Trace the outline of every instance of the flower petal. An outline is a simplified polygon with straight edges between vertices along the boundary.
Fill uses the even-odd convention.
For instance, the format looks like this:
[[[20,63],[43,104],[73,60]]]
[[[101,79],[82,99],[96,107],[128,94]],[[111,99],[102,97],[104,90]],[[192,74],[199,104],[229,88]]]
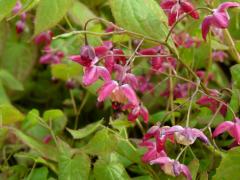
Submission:
[[[110,96],[113,90],[118,87],[118,83],[115,81],[109,81],[105,83],[98,91],[99,96],[98,97],[98,101],[101,102],[105,100],[108,96]]]
[[[220,4],[218,8],[217,9],[218,12],[225,12],[228,8],[239,7],[240,7],[240,3],[236,2],[226,2],[221,4]]]
[[[111,80],[111,76],[109,72],[106,68],[101,66],[97,66],[97,71],[99,76],[105,81],[110,81]]]
[[[172,0],[166,0],[162,2],[161,1],[160,6],[163,8],[161,9],[167,10],[165,9],[170,9],[177,3]]]
[[[199,13],[198,12],[194,10],[194,7],[191,3],[184,1],[182,3],[181,1],[181,6],[182,10],[186,13],[191,13],[189,15],[195,19],[199,19]]]
[[[192,180],[192,177],[188,167],[185,165],[181,164],[181,169],[183,174],[187,179],[188,180]]]
[[[208,16],[203,20],[202,25],[202,36],[205,41],[206,41],[206,38],[208,33],[210,29],[210,27],[212,23],[213,16]]]
[[[193,136],[197,137],[198,138],[203,142],[207,144],[209,144],[209,140],[208,139],[204,134],[203,132],[198,129],[193,128],[192,130]]]
[[[220,134],[221,134],[226,131],[230,130],[230,127],[231,129],[234,125],[234,123],[230,121],[226,121],[224,122],[219,125],[218,126],[214,131],[213,133],[213,137],[215,137],[219,135]]]
[[[160,157],[156,159],[151,161],[150,162],[151,165],[156,164],[161,164],[159,165],[170,163],[173,161],[168,157]]]
[[[148,123],[149,119],[149,113],[146,107],[142,106],[141,105],[140,114],[142,117],[145,123]]]
[[[138,105],[139,103],[138,99],[135,92],[130,85],[126,84],[125,84],[121,86],[121,90],[130,103],[132,103],[134,105]]]
[[[87,86],[91,85],[92,84],[97,81],[99,77],[98,70],[97,66],[89,66],[91,67],[86,67],[85,70],[83,77],[83,84]]]

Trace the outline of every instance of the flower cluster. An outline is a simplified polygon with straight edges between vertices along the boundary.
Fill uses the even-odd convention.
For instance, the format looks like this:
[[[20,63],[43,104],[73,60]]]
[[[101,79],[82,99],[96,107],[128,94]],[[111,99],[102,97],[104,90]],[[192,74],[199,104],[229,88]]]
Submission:
[[[147,124],[149,118],[148,111],[143,105],[140,101],[136,93],[137,90],[145,91],[149,89],[148,83],[142,81],[142,83],[145,83],[145,87],[139,88],[138,77],[131,73],[131,69],[127,61],[127,57],[121,49],[114,48],[112,42],[106,40],[102,46],[94,47],[86,45],[81,48],[80,55],[74,55],[70,57],[71,60],[78,63],[82,65],[84,69],[84,74],[82,79],[85,86],[89,86],[96,82],[97,80],[102,79],[104,84],[98,89],[98,102],[102,102],[109,98],[115,103],[123,104],[120,109],[124,111],[129,111],[128,119],[134,122],[140,115]],[[100,61],[103,60],[103,62]]]
[[[40,64],[56,64],[60,63],[62,58],[64,57],[64,53],[63,52],[58,50],[56,51],[52,49],[50,45],[51,45],[53,33],[50,31],[46,31],[48,32],[43,32],[37,36],[36,36],[34,40],[35,44],[40,45],[38,46],[43,46],[43,49],[44,55],[41,56],[39,60]]]
[[[183,175],[187,177],[188,180],[192,180],[191,175],[186,165],[181,164],[176,160],[174,160],[168,157],[164,147],[167,140],[168,139],[173,143],[178,143],[183,145],[188,146],[194,143],[197,138],[206,144],[209,144],[208,138],[203,134],[203,132],[197,129],[188,127],[184,128],[178,125],[170,127],[166,126],[162,127],[156,126],[152,126],[145,135],[141,144],[139,145],[147,148],[147,151],[142,158],[143,161],[147,163],[154,164],[159,164],[162,170],[167,174],[173,176],[177,176],[183,173]]]
[[[17,34],[22,34],[20,33],[24,32],[24,30],[26,26],[26,20],[27,14],[24,12],[19,15],[20,19],[16,22],[16,30]],[[20,1],[18,0],[15,6],[12,11],[13,14],[16,15],[19,13],[22,8],[22,5]]]

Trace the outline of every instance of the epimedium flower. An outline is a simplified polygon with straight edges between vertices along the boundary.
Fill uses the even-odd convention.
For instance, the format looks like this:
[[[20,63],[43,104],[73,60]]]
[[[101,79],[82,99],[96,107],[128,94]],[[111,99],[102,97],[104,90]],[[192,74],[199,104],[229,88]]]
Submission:
[[[179,16],[183,14],[184,13],[189,13],[190,16],[195,19],[199,19],[199,15],[197,11],[194,11],[194,6],[186,0],[163,0],[160,4],[161,7],[167,12],[168,16],[168,20],[169,26],[171,26],[175,23]]]
[[[139,144],[142,147],[146,147],[147,149],[147,150],[142,157],[142,161],[146,163],[150,163],[149,162],[156,159],[160,157],[166,157],[167,155],[164,150],[158,150],[157,147],[156,142],[150,141],[144,141]]]
[[[149,118],[149,114],[147,108],[142,105],[138,105],[128,104],[122,107],[124,108],[121,109],[125,110],[129,109],[130,111],[129,115],[128,116],[128,120],[132,122],[135,122],[138,117],[141,116],[146,124],[147,122],[148,124]]]
[[[48,46],[50,45],[52,41],[53,33],[52,31],[45,31],[47,32],[43,32],[36,36],[34,40],[35,44],[40,45]]]
[[[203,132],[199,130],[200,129],[185,127],[184,129],[182,126],[176,125],[177,126],[173,126],[166,131],[166,133],[167,135],[174,134],[176,142],[180,144],[186,145],[190,145],[194,143],[197,138],[203,142],[207,144],[209,144],[209,140],[208,139],[204,134]]]
[[[42,64],[59,64],[64,56],[64,53],[61,51],[55,51],[57,52],[51,51],[53,50],[49,47],[47,45],[44,49],[45,54],[41,56],[39,61],[41,65]]]
[[[109,81],[111,80],[111,76],[109,72],[105,67],[95,65],[98,63],[99,59],[96,55],[94,48],[90,46],[84,46],[81,48],[80,55],[78,55],[70,56],[70,59],[84,66],[83,84],[87,86],[88,86],[96,82],[100,77],[105,81]]]
[[[123,103],[128,102],[134,105],[138,105],[139,103],[139,101],[135,92],[130,85],[126,84],[120,85],[117,81],[111,80],[112,81],[108,81],[103,84],[98,91],[98,101],[101,102],[105,100],[109,97],[111,98],[111,100],[116,102]]]
[[[163,156],[151,161],[150,160],[150,164],[159,164],[162,170],[167,174],[175,177],[181,175],[179,174],[183,174],[188,180],[192,180],[192,177],[190,172],[187,166],[183,164],[181,164],[177,161],[166,156]]]
[[[218,97],[219,93],[217,90],[211,90],[210,94],[212,97],[209,96],[205,95],[204,95],[198,99],[196,103],[203,106],[207,107],[214,113],[216,112],[220,104],[220,102],[213,98],[214,97]],[[222,104],[220,109],[220,113],[224,116],[226,116],[227,110],[227,106],[224,104]]]
[[[228,58],[228,54],[223,51],[215,51],[212,53],[212,57],[214,61],[220,62],[224,62],[225,59]]]
[[[225,132],[227,132],[234,138],[237,145],[240,145],[240,120],[239,118],[235,118],[234,121],[227,121],[223,122],[217,126],[213,133],[213,136],[214,138],[221,134]]]
[[[208,15],[207,18],[206,16],[202,23],[202,36],[205,41],[207,36],[207,35],[210,30],[211,25],[212,26],[217,28],[224,29],[228,27],[230,18],[228,12],[227,13],[228,8],[240,7],[240,3],[236,2],[224,2],[218,6],[218,8],[213,10],[212,15]]]

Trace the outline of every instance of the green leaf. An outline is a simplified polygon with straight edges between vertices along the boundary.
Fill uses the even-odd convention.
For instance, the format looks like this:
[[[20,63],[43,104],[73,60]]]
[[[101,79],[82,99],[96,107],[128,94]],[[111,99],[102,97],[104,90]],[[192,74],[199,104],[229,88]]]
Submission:
[[[100,121],[93,123],[92,123],[81,129],[77,130],[75,130],[67,129],[71,135],[72,135],[74,139],[81,139],[91,134],[97,130],[103,121],[104,120],[100,120]]]
[[[94,176],[96,180],[126,180],[130,179],[125,169],[122,164],[118,163],[109,163],[102,160],[99,160],[95,163],[94,168]]]
[[[28,77],[32,70],[36,59],[37,59],[37,47],[30,43],[21,41],[14,31],[8,33],[4,36],[7,36],[6,41],[6,43],[3,49],[2,48],[2,53],[0,57],[0,65],[2,69],[6,69],[10,73],[17,79],[21,81],[23,81]]]
[[[84,27],[85,24],[88,20],[96,17],[95,15],[87,6],[80,2],[76,1],[75,1],[74,5],[72,7],[69,11],[69,15],[72,21],[76,24],[82,26],[80,27]],[[90,26],[91,28],[91,24],[89,24]]]
[[[12,131],[17,137],[18,138],[31,148],[33,149],[46,159],[53,160],[51,161],[56,161],[57,159],[58,152],[56,148],[50,145],[46,144],[44,144],[38,141],[27,135],[21,131],[17,129],[13,128],[11,128]]]
[[[10,13],[16,4],[17,0],[0,0],[0,21],[2,21],[2,19]]]
[[[6,85],[9,89],[13,90],[17,90],[21,91],[25,89],[24,88],[21,82],[17,80],[14,76],[7,71],[3,69],[1,69],[0,72],[0,80],[2,81],[3,85]]]
[[[239,172],[240,166],[240,148],[238,147],[236,148],[234,148],[223,154],[223,157],[219,167],[217,168],[216,173],[213,177],[213,180],[228,180],[230,179],[235,180],[239,179],[240,175],[240,170]]]
[[[33,169],[32,173],[28,175],[28,178],[26,179],[31,180],[47,180],[48,178],[47,179],[48,174],[48,170],[47,167],[40,167],[42,168],[37,168]]]
[[[67,122],[67,119],[65,115],[62,111],[57,109],[52,109],[54,110],[49,110],[45,111],[43,115],[43,119],[46,121],[51,121],[52,127],[53,130],[56,134],[61,132],[65,127]]]
[[[84,154],[85,153],[74,155],[76,156],[72,157],[72,154],[68,152],[71,151],[70,147],[65,144],[60,143],[62,144],[59,157],[59,170],[60,168],[59,175],[59,180],[78,180],[84,179],[82,180],[88,179],[89,174],[91,165],[90,159],[89,159],[88,155]]]
[[[113,151],[116,147],[117,139],[113,135],[109,133],[107,129],[103,129],[103,130],[98,131],[85,147],[87,153],[95,155],[103,155],[108,154]]]
[[[9,104],[4,104],[0,105],[0,118],[1,118],[0,120],[3,125],[6,125],[21,121],[24,119],[24,115],[13,106]]]
[[[123,128],[133,127],[133,123],[132,123],[125,119],[116,119],[118,120],[114,120],[110,121],[110,125],[114,128],[119,130]]]
[[[235,89],[235,87],[232,91],[232,95],[231,100],[229,105],[236,114],[239,110],[240,106],[240,91],[239,89]],[[227,114],[225,119],[230,121],[234,119],[234,116],[231,110],[230,111],[228,107],[228,109]]]
[[[53,27],[63,18],[69,9],[72,5],[73,0],[41,0],[38,6],[36,14],[35,29],[34,35],[36,35]]]
[[[112,12],[117,23],[119,25],[125,29],[129,31],[132,31],[159,41],[164,41],[169,31],[168,28],[166,15],[165,14],[156,1],[152,0],[110,0],[110,4]],[[170,38],[168,42],[171,48],[175,50],[176,54],[178,52],[177,51],[173,42]]]
[[[239,64],[232,66],[230,70],[231,70],[232,79],[233,83],[233,85],[239,89],[240,89],[240,64]]]
[[[79,64],[75,63],[70,63],[68,64],[60,64],[52,65],[51,68],[52,76],[59,79],[67,81],[65,80],[68,80],[69,78],[80,77],[82,74],[82,68]]]
[[[0,85],[0,104],[9,104],[10,102],[8,97],[2,84],[1,82]]]

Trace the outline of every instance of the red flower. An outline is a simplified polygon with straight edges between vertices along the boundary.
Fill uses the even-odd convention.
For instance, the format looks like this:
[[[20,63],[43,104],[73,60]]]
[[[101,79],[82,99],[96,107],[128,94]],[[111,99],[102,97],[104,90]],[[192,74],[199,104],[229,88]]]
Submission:
[[[220,4],[217,9],[214,10],[212,15],[207,16],[203,21],[202,26],[202,36],[205,41],[206,39],[206,37],[209,31],[211,26],[222,29],[224,29],[228,27],[230,18],[228,12],[227,14],[227,10],[228,8],[239,7],[240,5],[240,3],[234,2],[227,2]]]
[[[198,19],[199,17],[199,15],[197,11],[194,11],[194,6],[186,0],[163,0],[160,5],[167,13],[168,15],[168,20],[169,26],[173,25],[175,23],[179,16],[183,14],[184,13],[190,13],[189,15],[195,19]]]

